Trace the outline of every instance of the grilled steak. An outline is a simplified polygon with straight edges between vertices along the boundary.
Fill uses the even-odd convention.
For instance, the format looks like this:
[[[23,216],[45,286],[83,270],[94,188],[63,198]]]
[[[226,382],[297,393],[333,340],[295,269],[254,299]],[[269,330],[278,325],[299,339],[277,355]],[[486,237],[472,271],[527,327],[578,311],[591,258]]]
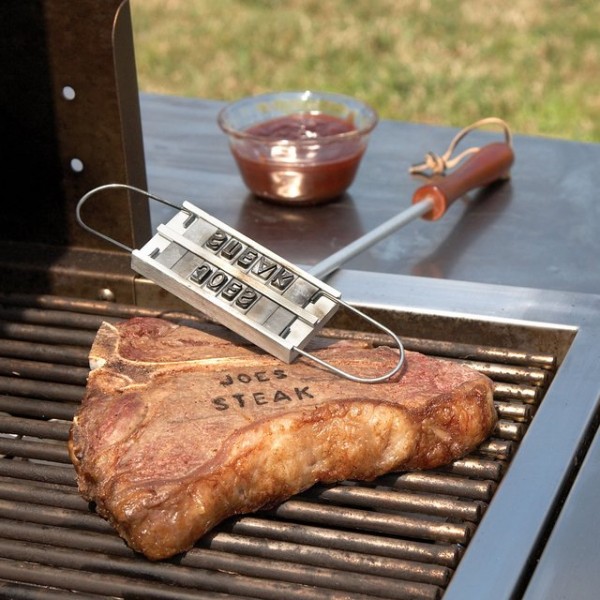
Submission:
[[[425,469],[445,464],[471,451],[490,434],[496,420],[490,379],[465,366],[408,351],[403,372],[383,384],[361,384],[342,379],[304,358],[289,366],[242,343],[234,343],[218,330],[213,333],[155,318],[136,318],[116,325],[102,324],[90,353],[92,367],[85,396],[73,423],[69,447],[82,496],[96,503],[97,512],[109,520],[131,547],[155,561],[188,550],[197,539],[226,517],[271,506],[316,483],[351,479],[368,480],[394,470]],[[374,376],[390,369],[397,360],[397,350],[384,347],[374,349],[357,342],[334,342],[315,350],[321,358],[355,373]]]

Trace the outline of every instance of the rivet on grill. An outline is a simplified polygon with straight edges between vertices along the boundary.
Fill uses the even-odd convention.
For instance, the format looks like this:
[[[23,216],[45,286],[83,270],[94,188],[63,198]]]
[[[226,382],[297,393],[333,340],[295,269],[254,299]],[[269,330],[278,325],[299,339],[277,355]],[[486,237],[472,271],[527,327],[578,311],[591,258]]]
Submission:
[[[116,298],[115,294],[114,293],[111,289],[107,288],[103,288],[98,291],[98,299],[103,301],[110,302],[115,302]]]

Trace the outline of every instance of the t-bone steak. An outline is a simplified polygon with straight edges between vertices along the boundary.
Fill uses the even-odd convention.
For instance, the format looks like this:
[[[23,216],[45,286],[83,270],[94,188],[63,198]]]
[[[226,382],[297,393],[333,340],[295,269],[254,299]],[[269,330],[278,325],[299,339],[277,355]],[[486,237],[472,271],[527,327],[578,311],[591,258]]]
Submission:
[[[130,546],[152,560],[163,559],[189,549],[204,534],[228,516],[271,507],[318,482],[334,482],[348,479],[369,480],[391,471],[425,469],[443,465],[470,452],[490,434],[496,422],[490,379],[459,363],[407,352],[404,369],[386,382],[374,384],[356,383],[342,378],[305,358],[288,365],[232,338],[217,327],[209,331],[156,318],[134,318],[115,325],[102,323],[90,353],[91,370],[84,398],[72,425],[69,449],[82,496],[96,504],[97,513],[108,519]],[[314,352],[321,358],[354,373],[372,377],[390,370],[397,361],[398,350],[386,347],[373,348],[362,342],[339,341],[320,344]]]

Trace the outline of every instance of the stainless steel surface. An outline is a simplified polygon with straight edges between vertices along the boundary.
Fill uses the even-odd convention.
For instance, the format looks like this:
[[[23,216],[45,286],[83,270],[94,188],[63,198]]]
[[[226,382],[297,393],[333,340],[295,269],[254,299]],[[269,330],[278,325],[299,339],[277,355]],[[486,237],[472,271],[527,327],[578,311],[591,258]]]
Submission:
[[[313,265],[309,270],[312,275],[318,278],[324,278],[376,243],[384,239],[393,233],[398,229],[429,212],[433,207],[433,200],[426,199],[421,202],[411,206],[360,237],[356,240]]]
[[[136,314],[157,315],[161,310],[53,297],[2,296],[0,383],[1,392],[0,483],[0,553],[0,590],[39,584],[103,595],[186,598],[192,593],[262,598],[359,598],[363,597],[432,598],[472,597],[452,590],[465,579],[463,564],[475,563],[479,594],[484,580],[486,598],[506,598],[521,586],[525,566],[540,550],[537,534],[547,529],[546,518],[562,497],[561,477],[585,445],[578,433],[591,425],[586,420],[598,397],[598,381],[585,382],[590,350],[597,347],[597,298],[547,293],[534,310],[530,290],[445,282],[342,270],[331,278],[349,298],[406,336],[406,346],[482,366],[495,380],[495,399],[499,406],[534,408],[530,421],[503,419],[492,438],[472,455],[444,469],[419,473],[392,474],[370,483],[316,487],[264,513],[229,520],[206,537],[180,561],[151,564],[130,552],[106,522],[92,513],[73,487],[73,472],[65,447],[70,420],[83,391],[86,370],[82,360],[101,319],[125,318]],[[538,418],[562,429],[562,436],[550,449],[560,455],[541,471],[535,447],[541,434]],[[381,341],[382,335],[370,331],[351,333],[342,314],[332,325],[350,335]],[[507,494],[514,487],[529,500],[515,512],[513,489],[509,508]],[[565,378],[577,394],[577,406],[569,406],[564,394]],[[592,345],[577,343],[591,335]],[[69,350],[53,364],[62,347]],[[526,445],[535,451],[521,456]],[[512,310],[502,309],[511,298]]]
[[[600,204],[595,201],[600,184],[600,144],[514,135],[515,160],[511,180],[457,201],[445,217],[437,222],[416,221],[346,264],[348,269],[451,280],[600,294],[600,273],[596,258],[600,253]],[[227,146],[227,141],[215,122],[220,102],[142,94],[141,107],[149,185],[152,192],[177,200],[188,200],[293,262],[308,268],[406,208],[413,194],[425,181],[408,174],[408,168],[428,151],[446,148],[457,129],[383,120],[374,131],[356,179],[345,200],[325,206],[303,209],[273,206],[255,199],[245,190]],[[468,144],[481,145],[499,139],[493,132],[473,132]],[[154,215],[155,220],[165,220],[161,215]]]
[[[576,480],[567,498],[537,565],[533,576],[522,600],[587,600],[597,597],[600,589],[600,571],[598,567],[598,543],[600,539],[600,522],[598,518],[598,488],[600,480],[600,433],[597,432],[582,465]]]
[[[422,315],[435,314],[457,319],[457,328],[461,328],[476,318],[488,323],[490,328],[485,335],[490,341],[494,335],[492,324],[506,324],[506,336],[519,346],[520,336],[509,333],[511,325],[528,329],[562,331],[572,341],[566,354],[558,339],[539,337],[540,346],[522,348],[530,352],[555,351],[560,358],[560,366],[512,460],[510,467],[466,551],[444,596],[444,600],[463,600],[467,598],[505,599],[520,597],[526,586],[553,523],[553,516],[560,508],[563,496],[569,488],[597,426],[600,381],[597,375],[600,332],[600,296],[476,284],[340,271],[330,280],[346,297],[359,303],[409,312],[406,319],[410,327],[412,312],[416,321],[422,321]],[[593,555],[581,573],[596,569]]]

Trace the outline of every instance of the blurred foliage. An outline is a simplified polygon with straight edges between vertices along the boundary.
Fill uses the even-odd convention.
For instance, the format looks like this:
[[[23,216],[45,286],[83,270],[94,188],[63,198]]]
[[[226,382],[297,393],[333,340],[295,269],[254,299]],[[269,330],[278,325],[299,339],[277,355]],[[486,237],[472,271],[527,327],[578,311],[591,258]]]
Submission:
[[[270,91],[289,89],[319,89],[355,95],[374,106],[382,118],[462,127],[482,117],[495,116],[505,119],[515,132],[600,142],[600,3],[596,0],[516,0],[512,2],[452,0],[279,0],[131,0],[139,82],[141,91],[224,100]]]

